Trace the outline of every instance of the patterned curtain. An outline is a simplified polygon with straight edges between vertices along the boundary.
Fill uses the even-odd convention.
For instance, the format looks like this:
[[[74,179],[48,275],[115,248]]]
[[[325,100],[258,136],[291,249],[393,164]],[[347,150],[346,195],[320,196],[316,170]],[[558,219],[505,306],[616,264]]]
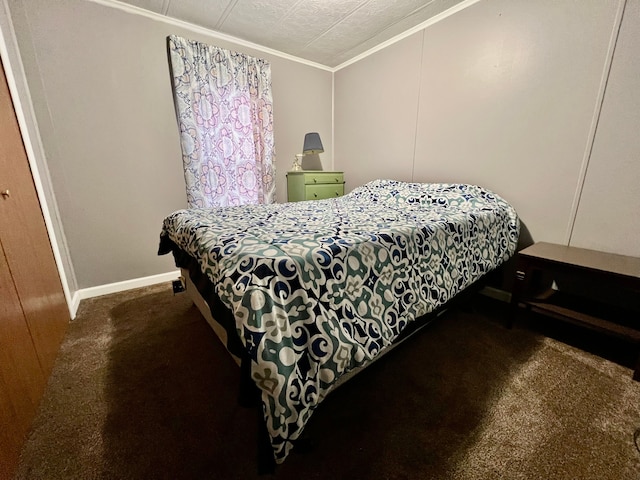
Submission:
[[[270,64],[264,60],[172,35],[167,38],[176,111],[180,131],[183,164],[189,207],[209,207],[264,203],[273,203],[275,193],[274,150]]]

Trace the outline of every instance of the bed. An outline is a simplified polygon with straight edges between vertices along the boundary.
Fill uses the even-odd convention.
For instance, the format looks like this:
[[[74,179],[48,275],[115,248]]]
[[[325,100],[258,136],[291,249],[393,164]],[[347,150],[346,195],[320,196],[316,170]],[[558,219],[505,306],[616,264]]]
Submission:
[[[452,299],[514,255],[519,233],[519,220],[514,208],[501,197],[479,186],[464,184],[426,184],[377,179],[339,198],[305,202],[177,211],[165,218],[160,236],[159,254],[173,253],[177,265],[186,271],[215,317],[215,325],[230,353],[238,358],[245,376],[258,393],[274,462],[283,463],[319,403],[349,374],[370,364],[402,339],[416,321],[448,304]]]

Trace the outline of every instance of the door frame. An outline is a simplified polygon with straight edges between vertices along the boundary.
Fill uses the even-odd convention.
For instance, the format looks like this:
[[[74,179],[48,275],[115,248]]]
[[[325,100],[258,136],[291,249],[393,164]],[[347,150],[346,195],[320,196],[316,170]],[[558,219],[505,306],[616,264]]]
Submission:
[[[77,282],[72,267],[69,272],[65,271],[63,257],[63,251],[68,265],[72,265],[63,231],[63,226],[57,215],[54,219],[62,238],[57,235],[46,192],[49,192],[53,203],[53,210],[57,212],[51,181],[47,174],[41,176],[38,159],[41,163],[46,174],[46,163],[43,146],[40,137],[28,87],[8,6],[6,0],[1,0],[0,9],[0,59],[4,70],[24,145],[53,253],[71,319],[75,318],[80,299],[77,294]]]

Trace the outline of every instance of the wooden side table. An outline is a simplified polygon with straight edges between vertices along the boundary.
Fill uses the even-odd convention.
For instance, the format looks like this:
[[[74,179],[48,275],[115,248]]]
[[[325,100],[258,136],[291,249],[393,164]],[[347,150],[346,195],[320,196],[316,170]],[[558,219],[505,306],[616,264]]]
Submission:
[[[520,251],[517,256],[516,278],[512,295],[509,327],[514,322],[520,307],[563,321],[570,322],[600,332],[618,337],[637,345],[640,350],[640,258],[626,256],[541,242]],[[561,288],[549,288],[549,282],[539,281],[542,277],[553,280],[560,278],[568,284],[578,282],[589,287],[589,292],[584,295],[574,292],[568,293]],[[622,304],[615,304],[606,299],[595,298],[591,293],[604,286],[617,293],[616,297],[626,299]],[[633,375],[634,380],[640,380],[640,356]]]

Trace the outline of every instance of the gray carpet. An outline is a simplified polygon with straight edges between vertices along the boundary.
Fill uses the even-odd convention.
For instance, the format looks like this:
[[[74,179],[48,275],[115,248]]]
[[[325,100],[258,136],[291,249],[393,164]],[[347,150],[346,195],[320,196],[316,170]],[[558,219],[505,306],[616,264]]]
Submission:
[[[523,320],[511,331],[503,327],[504,305],[479,298],[472,311],[452,310],[329,396],[313,416],[306,430],[312,441],[311,451],[293,452],[272,478],[280,479],[556,479],[639,480],[640,458],[632,434],[640,424],[640,382],[632,382],[626,346],[588,336],[571,346],[563,341],[575,338],[576,330],[553,331],[553,339]],[[77,317],[70,326],[30,436],[23,451],[17,479],[257,479],[255,462],[257,422],[255,411],[237,406],[238,369],[186,295],[173,296],[169,283],[83,301]],[[602,350],[592,354],[582,349],[591,347]]]

